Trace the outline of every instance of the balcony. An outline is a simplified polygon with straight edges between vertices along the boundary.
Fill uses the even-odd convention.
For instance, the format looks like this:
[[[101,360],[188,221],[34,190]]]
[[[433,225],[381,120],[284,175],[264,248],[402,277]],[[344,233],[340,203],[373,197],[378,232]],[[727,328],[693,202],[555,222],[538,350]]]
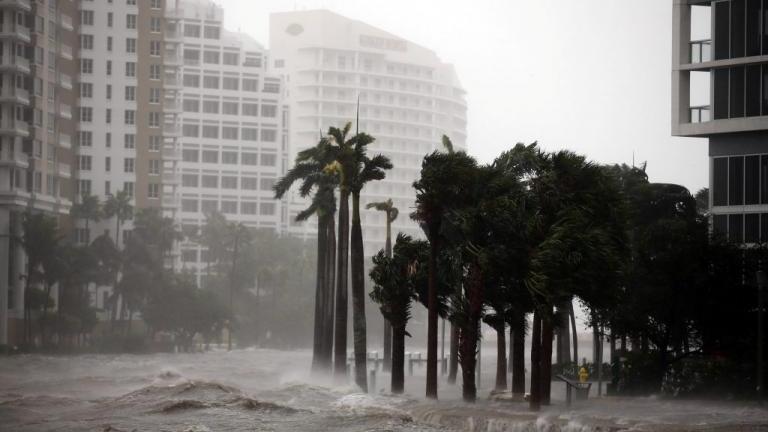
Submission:
[[[690,42],[690,50],[691,54],[690,63],[694,64],[712,61],[712,46],[711,48],[712,40],[697,40]]]
[[[71,166],[67,164],[62,163],[58,163],[58,172],[59,176],[63,178],[68,179],[72,177]]]
[[[31,12],[31,4],[30,0],[0,0],[0,7],[3,8],[9,7],[10,8],[15,8],[20,9],[27,12]]]
[[[61,74],[60,72],[58,81],[61,86],[62,87],[68,90],[72,90],[72,80],[70,76],[62,73]]]
[[[173,74],[174,75],[166,75],[164,82],[164,88],[167,90],[173,90],[175,91],[183,89],[183,85],[181,79],[177,75]]]
[[[177,52],[173,51],[167,51],[164,57],[164,65],[168,67],[181,67],[183,64],[182,60],[180,56]]]
[[[67,134],[60,133],[58,142],[60,147],[67,149],[71,149],[71,136]]]
[[[72,47],[66,44],[61,43],[59,46],[59,50],[61,57],[62,57],[67,60],[72,60],[73,58],[73,52]]]
[[[16,25],[9,25],[7,26],[0,26],[0,38],[11,38],[19,40],[26,43],[31,43],[30,31],[27,27]]]
[[[172,172],[164,172],[162,175],[162,183],[168,185],[176,185],[180,184],[180,176],[178,173]]]
[[[27,122],[21,121],[15,121],[11,119],[6,119],[8,120],[0,121],[0,135],[5,135],[27,137],[29,136],[29,126]]]
[[[711,120],[711,113],[710,115],[711,108],[708,104],[704,106],[696,106],[690,107],[690,123],[700,123],[707,122]]]
[[[165,17],[170,20],[179,20],[184,18],[184,10],[180,8],[174,8],[172,9],[168,8],[165,12]]]
[[[181,136],[181,129],[179,125],[173,124],[165,124],[163,128],[163,132],[164,136],[169,137],[177,137]]]
[[[0,153],[0,165],[27,169],[29,166],[29,161],[28,157],[25,153],[21,152],[14,152],[12,153],[6,150]]]
[[[172,147],[164,147],[162,150],[162,156],[164,160],[173,161],[180,161],[181,159],[181,152],[179,149]]]
[[[180,30],[167,30],[165,34],[165,39],[164,39],[166,43],[176,44],[184,42],[183,41],[183,36]]]
[[[182,111],[181,102],[177,99],[165,99],[163,107],[165,113],[170,115],[171,114],[180,114]]]
[[[164,208],[171,209],[176,209],[180,207],[180,201],[178,197],[174,195],[164,195],[162,198],[162,205]]]
[[[73,21],[71,17],[65,14],[61,14],[60,17],[60,23],[61,27],[68,31],[72,31],[74,30]]]
[[[17,56],[3,55],[0,59],[0,70],[16,71],[20,73],[29,74],[30,72],[30,64],[28,59],[21,57]]]
[[[60,117],[64,119],[71,120],[72,118],[72,110],[70,105],[62,104],[61,104],[59,108],[59,113]]]
[[[4,88],[0,89],[0,102],[15,103],[25,105],[29,105],[30,101],[29,94],[27,90],[19,88],[13,87],[8,88]]]

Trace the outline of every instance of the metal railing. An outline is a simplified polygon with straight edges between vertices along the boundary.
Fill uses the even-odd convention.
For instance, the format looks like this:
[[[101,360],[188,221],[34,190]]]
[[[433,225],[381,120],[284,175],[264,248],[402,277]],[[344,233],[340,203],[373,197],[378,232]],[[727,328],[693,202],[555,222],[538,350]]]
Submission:
[[[694,63],[699,63],[712,61],[712,41],[708,39],[706,40],[698,40],[690,42],[690,49],[691,55],[690,62],[696,64]]]
[[[690,123],[700,123],[707,122],[711,120],[711,107],[708,105],[704,105],[700,106],[694,106],[690,107]]]

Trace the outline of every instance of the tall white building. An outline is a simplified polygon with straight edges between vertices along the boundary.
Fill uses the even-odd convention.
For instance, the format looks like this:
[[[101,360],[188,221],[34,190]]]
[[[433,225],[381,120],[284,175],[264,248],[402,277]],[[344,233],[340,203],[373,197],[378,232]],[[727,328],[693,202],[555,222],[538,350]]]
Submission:
[[[281,202],[273,198],[272,186],[285,170],[288,151],[288,108],[283,99],[283,84],[281,78],[268,72],[268,58],[265,48],[244,34],[228,32],[222,28],[223,10],[209,0],[179,2],[178,9],[169,9],[168,15],[179,17],[174,26],[180,33],[177,46],[182,84],[180,93],[181,159],[179,170],[181,178],[179,219],[189,239],[193,239],[199,227],[205,223],[205,213],[215,210],[223,213],[229,221],[240,222],[249,227],[283,231],[287,213]],[[183,267],[200,269],[207,260],[203,248],[188,240],[182,246],[181,254]]]
[[[388,155],[394,165],[385,180],[368,185],[362,192],[362,204],[392,198],[401,215],[394,223],[393,231],[422,237],[421,229],[408,217],[414,208],[415,194],[411,184],[419,177],[422,157],[441,146],[441,135],[449,135],[457,149],[466,149],[466,110],[465,93],[452,66],[441,61],[433,51],[369,25],[323,10],[272,14],[270,22],[270,48],[272,67],[286,77],[291,108],[290,152],[291,162],[298,151],[316,144],[320,131],[326,131],[329,126],[341,126],[355,119],[357,103],[359,97],[360,130],[374,136],[376,140],[368,153]],[[385,215],[373,210],[364,210],[361,215],[367,256],[374,254],[385,244]],[[299,226],[293,222],[294,216],[304,205],[296,204],[290,210],[291,231],[313,234],[312,223]]]

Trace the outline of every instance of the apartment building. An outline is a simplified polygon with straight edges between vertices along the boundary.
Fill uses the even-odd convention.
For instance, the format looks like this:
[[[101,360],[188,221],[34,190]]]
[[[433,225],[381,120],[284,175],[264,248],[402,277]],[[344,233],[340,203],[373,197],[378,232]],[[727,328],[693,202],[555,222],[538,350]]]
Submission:
[[[273,198],[272,185],[285,172],[288,152],[288,107],[284,100],[282,79],[268,71],[268,56],[263,46],[244,34],[223,30],[223,9],[209,0],[185,0],[177,3],[166,15],[176,17],[174,25],[179,42],[170,58],[179,65],[180,91],[177,100],[180,110],[181,144],[179,218],[188,240],[181,245],[182,266],[200,273],[207,261],[206,250],[193,241],[205,220],[205,214],[211,211],[219,211],[230,221],[242,223],[249,227],[283,231],[287,213],[282,203]]]
[[[72,194],[72,139],[76,130],[76,120],[72,114],[77,101],[73,86],[73,78],[77,72],[75,59],[77,43],[74,19],[77,15],[77,2],[68,0],[52,1],[4,0],[0,2],[0,345],[18,343],[21,339],[21,321],[23,317],[24,302],[25,254],[18,239],[23,235],[21,223],[25,211],[43,212],[59,218],[60,224],[67,226]]]
[[[442,62],[433,51],[369,25],[325,10],[273,13],[270,22],[270,51],[274,70],[285,75],[291,105],[290,156],[292,161],[297,152],[316,143],[319,131],[326,131],[329,126],[341,126],[356,119],[359,99],[359,129],[372,135],[377,139],[368,152],[389,156],[394,166],[385,180],[368,185],[361,194],[362,205],[391,198],[402,215],[393,223],[393,233],[401,232],[418,237],[424,236],[420,228],[408,217],[415,204],[415,193],[411,185],[419,176],[423,156],[440,147],[443,133],[451,138],[457,150],[466,150],[466,109],[465,94],[452,65]],[[366,255],[373,255],[384,245],[386,229],[385,215],[373,210],[363,210],[361,214]],[[289,214],[291,232],[312,235],[315,221],[304,224],[296,224],[293,217],[307,205],[295,197]]]
[[[673,0],[672,135],[709,138],[709,172],[710,208],[713,230],[725,235],[731,242],[751,244],[768,240],[768,0]]]

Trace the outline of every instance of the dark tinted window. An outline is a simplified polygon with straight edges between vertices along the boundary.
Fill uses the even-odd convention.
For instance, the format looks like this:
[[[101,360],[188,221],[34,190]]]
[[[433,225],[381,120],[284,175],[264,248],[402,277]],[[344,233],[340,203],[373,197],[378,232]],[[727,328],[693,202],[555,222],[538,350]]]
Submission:
[[[729,73],[728,69],[714,69],[714,119],[723,119],[728,118],[728,97],[729,77]]]
[[[731,38],[731,58],[743,57],[745,54],[745,35],[744,31],[745,17],[745,7],[746,0],[731,0],[731,26],[730,30]]]
[[[760,27],[761,21],[761,0],[747,0],[746,27],[746,55],[751,56],[760,55],[761,35]]]
[[[763,155],[761,158],[761,204],[768,204],[768,155]]]
[[[761,220],[761,243],[765,243],[768,242],[768,213],[763,213],[760,218]]]
[[[713,233],[717,236],[721,236],[726,237],[727,235],[728,223],[728,219],[727,215],[714,215],[713,218]]]
[[[715,158],[713,162],[713,206],[720,206],[727,205],[728,201],[728,158],[722,157],[720,158]]]
[[[728,241],[735,243],[743,243],[743,214],[732,214],[728,216]]]
[[[746,67],[746,116],[751,117],[760,115],[760,97],[761,69],[760,65],[752,65]]]
[[[744,222],[744,243],[759,243],[760,237],[760,214],[755,213],[751,214],[746,214]]]
[[[729,205],[743,205],[743,180],[744,174],[743,167],[744,157],[730,157],[729,162]]]
[[[762,108],[763,115],[768,115],[768,65],[763,65],[762,69],[763,71],[763,91],[762,95],[763,103],[763,110]],[[768,40],[765,41],[768,43]],[[768,15],[766,18],[768,19]]]
[[[730,76],[731,80],[730,85],[730,118],[744,117],[744,97],[745,77],[744,79],[745,69],[742,65],[741,67],[735,67],[730,70]]]
[[[749,205],[754,204],[759,204],[760,200],[759,191],[760,193],[760,156],[749,156],[745,158],[745,204]]]
[[[729,24],[730,20],[729,1],[724,1],[715,3],[714,16],[714,59],[725,59],[729,58],[729,50],[730,46],[729,35]]]

